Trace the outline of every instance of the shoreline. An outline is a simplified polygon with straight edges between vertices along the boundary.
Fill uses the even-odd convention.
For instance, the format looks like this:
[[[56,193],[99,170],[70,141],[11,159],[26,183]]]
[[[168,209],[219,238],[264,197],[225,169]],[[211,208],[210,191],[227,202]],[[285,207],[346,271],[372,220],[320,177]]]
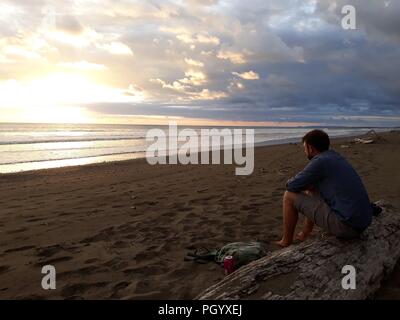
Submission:
[[[129,153],[123,154],[127,156],[132,155],[130,156],[136,155],[137,157],[125,159],[117,160],[104,161],[83,163],[84,164],[77,164],[61,166],[57,166],[45,168],[27,170],[13,171],[0,173],[0,177],[8,175],[13,175],[17,174],[30,173],[49,170],[56,170],[64,168],[79,168],[91,166],[112,164],[129,162],[134,161],[138,161],[146,159],[145,153],[147,152],[143,151],[144,152]],[[279,146],[288,145],[301,142],[301,136],[299,137],[289,138],[255,143],[254,148],[262,148],[272,146]],[[13,164],[5,164],[0,166],[4,166],[25,165],[31,163],[41,163],[69,161],[74,161],[78,162],[100,157],[104,156],[92,156],[94,157],[73,158],[69,159],[53,160],[48,160],[29,162],[30,161]],[[366,134],[361,134],[357,135],[347,135],[335,136],[331,138],[331,142],[335,143],[336,140],[349,139],[353,139],[359,137],[364,137]],[[392,130],[379,132],[385,134],[394,131],[399,131],[395,129],[390,129]],[[111,157],[114,155],[106,155],[103,157]],[[219,149],[220,151],[225,149]],[[118,155],[123,155],[121,154],[115,154]],[[195,153],[199,154],[200,152]]]

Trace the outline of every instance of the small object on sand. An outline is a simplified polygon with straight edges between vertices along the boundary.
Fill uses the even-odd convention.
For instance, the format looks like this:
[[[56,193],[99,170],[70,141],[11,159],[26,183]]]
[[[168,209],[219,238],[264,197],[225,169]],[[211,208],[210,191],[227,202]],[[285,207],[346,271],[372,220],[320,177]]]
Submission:
[[[375,135],[373,136],[378,137],[378,135],[375,130],[372,129],[370,130],[365,134],[368,135]]]
[[[234,260],[233,256],[226,256],[223,261],[224,265],[225,274],[227,275],[231,274],[234,270]]]
[[[348,145],[341,145],[341,148],[350,148],[350,146]]]
[[[277,173],[280,175],[286,175],[289,171],[286,167],[284,168],[279,169]]]
[[[354,138],[354,142],[357,144],[361,143],[362,144],[370,144],[374,143],[374,140],[372,139],[367,140],[367,139],[356,138],[355,140]]]

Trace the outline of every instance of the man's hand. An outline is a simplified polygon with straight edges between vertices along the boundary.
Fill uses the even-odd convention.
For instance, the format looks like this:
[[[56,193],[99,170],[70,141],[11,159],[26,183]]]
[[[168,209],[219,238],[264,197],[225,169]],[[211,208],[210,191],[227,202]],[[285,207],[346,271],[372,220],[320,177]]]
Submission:
[[[310,196],[312,195],[316,195],[318,192],[316,188],[312,185],[308,185],[310,186],[307,186],[305,190],[304,189],[303,193]]]
[[[311,193],[315,193],[317,190],[314,185],[311,185],[307,186],[305,190],[311,192]]]

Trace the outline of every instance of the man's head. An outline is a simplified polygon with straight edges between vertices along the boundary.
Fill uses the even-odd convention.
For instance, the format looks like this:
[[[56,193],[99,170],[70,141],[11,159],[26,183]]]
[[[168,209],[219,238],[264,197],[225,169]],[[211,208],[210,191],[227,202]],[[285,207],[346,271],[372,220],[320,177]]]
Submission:
[[[309,132],[302,138],[302,140],[303,144],[305,153],[306,153],[308,159],[310,160],[316,155],[329,149],[330,144],[330,140],[329,137],[324,131],[320,130],[313,130]]]

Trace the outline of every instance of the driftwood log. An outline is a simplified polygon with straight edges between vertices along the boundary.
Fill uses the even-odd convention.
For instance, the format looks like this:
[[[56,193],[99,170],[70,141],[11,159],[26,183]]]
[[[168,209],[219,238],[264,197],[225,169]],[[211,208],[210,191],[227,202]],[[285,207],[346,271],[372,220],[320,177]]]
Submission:
[[[199,295],[196,299],[263,299],[267,300],[282,299],[365,299],[372,298],[374,294],[379,288],[383,279],[392,272],[400,256],[400,214],[388,205],[378,203],[384,210],[378,217],[374,217],[372,225],[366,230],[360,239],[352,240],[339,240],[332,236],[318,237],[306,241],[298,245],[293,245],[287,248],[270,253],[266,256],[239,269],[226,277],[220,282],[212,286]],[[356,289],[343,290],[342,279],[347,275],[342,273],[342,268],[346,265],[351,265],[355,267],[356,273]]]

